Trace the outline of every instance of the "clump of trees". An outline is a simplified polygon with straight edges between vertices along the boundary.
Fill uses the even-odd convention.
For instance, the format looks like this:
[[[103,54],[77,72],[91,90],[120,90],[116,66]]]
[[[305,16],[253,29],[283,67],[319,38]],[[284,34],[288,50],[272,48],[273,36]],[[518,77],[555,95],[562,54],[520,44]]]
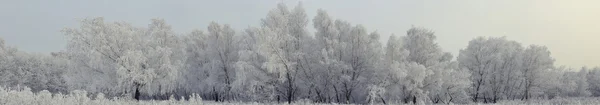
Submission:
[[[279,4],[267,14],[258,27],[250,27],[241,32],[237,32],[228,25],[211,22],[205,31],[197,30],[184,34],[173,32],[170,26],[162,19],[152,19],[148,27],[137,27],[124,22],[107,22],[102,18],[83,19],[78,28],[67,28],[62,31],[69,39],[66,50],[49,55],[28,53],[6,46],[0,39],[0,85],[11,87],[18,86],[29,86],[34,91],[48,90],[55,93],[62,93],[74,90],[85,90],[93,94],[101,93],[111,97],[127,97],[135,99],[168,99],[168,96],[190,96],[196,93],[205,100],[226,101],[283,102],[290,103],[299,100],[307,100],[323,103],[418,103],[422,104],[443,103],[461,103],[478,102],[493,103],[503,100],[549,99],[559,97],[577,97],[600,96],[600,68],[575,70],[564,67],[555,67],[551,54],[545,46],[533,45],[526,47],[515,41],[508,40],[504,37],[479,37],[470,41],[467,47],[461,50],[456,60],[454,56],[448,52],[444,52],[436,42],[436,34],[431,30],[419,27],[412,27],[402,36],[391,35],[384,46],[380,41],[380,33],[370,32],[361,25],[354,25],[346,21],[330,17],[325,10],[318,10],[316,15],[311,21],[300,4],[290,9],[284,4]],[[316,31],[312,32],[307,30],[310,21]]]

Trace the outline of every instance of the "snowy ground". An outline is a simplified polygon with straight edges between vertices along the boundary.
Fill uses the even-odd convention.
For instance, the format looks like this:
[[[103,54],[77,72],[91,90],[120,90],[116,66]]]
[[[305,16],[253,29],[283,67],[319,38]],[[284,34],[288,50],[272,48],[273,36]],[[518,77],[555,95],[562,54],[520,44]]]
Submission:
[[[17,90],[13,90],[2,88],[0,86],[0,105],[124,105],[122,104],[129,105],[281,105],[279,104],[288,105],[287,103],[253,103],[231,102],[225,102],[203,101],[201,98],[192,96],[192,98],[188,100],[176,100],[172,97],[170,100],[154,101],[137,101],[129,99],[121,99],[117,98],[107,99],[102,95],[88,95],[88,93],[84,91],[74,91],[69,94],[52,94],[47,91],[43,91],[36,93],[31,92],[29,89]],[[497,103],[488,105],[593,105],[600,104],[600,98],[597,97],[593,98],[557,98],[550,100],[532,100],[528,101],[516,100],[507,100]],[[291,104],[294,105],[328,105],[321,103],[313,103],[305,101],[300,101]],[[471,103],[474,105],[478,105],[482,103]]]
[[[528,101],[514,100],[500,101],[502,102],[497,103],[497,105],[596,105],[600,104],[600,98],[598,97],[592,97],[588,98],[559,98],[548,100],[532,100]]]

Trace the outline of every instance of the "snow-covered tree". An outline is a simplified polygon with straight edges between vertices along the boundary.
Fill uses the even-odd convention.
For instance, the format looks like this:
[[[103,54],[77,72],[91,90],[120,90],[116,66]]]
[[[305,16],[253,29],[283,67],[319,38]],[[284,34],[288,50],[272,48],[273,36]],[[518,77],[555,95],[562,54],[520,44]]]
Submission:
[[[560,85],[561,91],[561,97],[586,97],[591,95],[590,91],[587,89],[589,89],[589,85],[586,78],[587,78],[587,74],[588,72],[586,67],[582,67],[579,71],[575,72],[577,70],[570,69],[566,70],[563,74],[563,77],[560,79],[562,83],[561,87]]]
[[[239,94],[236,95],[236,99],[243,101],[258,101],[260,102],[273,101],[276,94],[275,91],[275,83],[277,83],[277,79],[275,78],[278,73],[273,72],[269,71],[263,66],[267,60],[266,56],[262,55],[259,43],[267,40],[269,36],[274,33],[270,30],[265,28],[252,28],[252,27],[245,30],[245,33],[240,36],[238,47],[239,48],[238,53],[239,58],[235,65],[235,69],[237,74],[235,76],[235,80],[232,84],[232,90]]]
[[[401,73],[400,77],[405,76],[404,79],[405,83],[400,83],[406,85],[402,87],[408,94],[404,95],[402,101],[407,102],[420,103],[424,102],[428,103],[432,102],[434,103],[465,102],[461,99],[466,98],[465,94],[465,90],[468,86],[464,85],[469,82],[468,75],[464,75],[465,71],[456,66],[456,62],[452,61],[452,54],[442,51],[435,41],[436,37],[433,32],[427,29],[413,27],[407,31],[407,35],[401,39],[402,44],[394,44],[394,42],[388,42],[388,49],[386,53],[388,55],[387,59],[397,59],[395,60],[386,60],[389,62],[398,62],[397,64],[391,63],[387,65],[401,65],[395,72]],[[398,56],[392,56],[396,53],[401,54]],[[462,75],[455,75],[457,74],[464,74]],[[396,38],[390,38],[391,40]]]
[[[157,77],[151,78],[147,78],[152,82],[145,84],[143,91],[146,95],[163,95],[171,93],[176,89],[177,83],[180,79],[180,69],[183,68],[183,63],[185,60],[185,54],[181,40],[172,30],[171,26],[165,23],[164,19],[152,19],[152,23],[148,25],[148,29],[147,29],[144,37],[148,37],[148,42],[144,43],[149,47],[142,47],[147,50],[142,49],[143,54],[148,58],[146,62],[147,66],[146,65],[147,72],[152,72],[152,68]]]
[[[179,82],[179,87],[178,91],[182,91],[184,93],[193,93],[204,94],[207,89],[209,88],[205,81],[208,77],[209,71],[208,71],[202,67],[209,64],[210,60],[208,55],[207,57],[208,48],[208,44],[207,37],[202,31],[198,30],[194,30],[185,36],[184,36],[183,40],[185,48],[186,58],[185,63],[185,68],[182,69],[181,73],[181,77],[183,80]]]
[[[20,51],[16,48],[10,47],[5,46],[3,41],[0,37],[0,86],[12,88],[19,87],[29,87],[34,92],[45,90],[52,92],[66,92],[67,90],[65,82],[63,76],[68,64],[67,60],[63,58],[44,54],[34,53],[29,53]]]
[[[223,101],[232,97],[230,92],[232,83],[235,79],[235,75],[236,75],[234,63],[237,62],[237,55],[238,57],[237,48],[237,44],[234,39],[235,31],[228,25],[220,25],[216,22],[212,22],[208,27],[208,31],[209,33],[207,41],[207,46],[208,48],[205,56],[207,56],[209,60],[208,64],[202,68],[207,70],[209,74],[207,75],[209,76],[207,81],[213,90],[213,98],[218,101]]]
[[[339,74],[342,70],[347,68],[347,65],[341,60],[342,56],[343,50],[345,43],[342,42],[342,34],[339,33],[338,27],[334,22],[335,20],[328,15],[326,11],[320,9],[317,11],[317,15],[313,19],[313,27],[317,30],[315,34],[315,38],[319,46],[314,46],[317,47],[317,52],[318,57],[316,61],[319,65],[307,74],[307,80],[310,80],[310,86],[314,93],[315,97],[314,97],[317,102],[341,102],[338,82],[340,81]]]
[[[413,27],[407,31],[407,34],[403,41],[404,42],[403,47],[409,52],[408,61],[417,63],[427,67],[435,65],[439,62],[439,59],[443,56],[441,56],[443,53],[440,48],[435,41],[436,37],[433,31],[426,29]]]
[[[458,60],[463,68],[468,69],[471,73],[471,80],[473,81],[471,94],[474,101],[493,102],[503,99],[524,99],[550,97],[555,97],[556,92],[552,90],[557,88],[553,85],[559,84],[548,80],[557,80],[557,78],[553,78],[545,77],[545,75],[553,75],[562,74],[552,69],[554,68],[554,60],[545,46],[532,45],[525,49],[520,43],[513,41],[506,40],[505,37],[497,38],[488,38],[480,37],[470,41],[466,49],[461,50]]]
[[[183,52],[178,39],[171,30],[170,26],[164,23],[163,19],[153,19],[148,28],[136,28],[124,22],[106,23],[103,18],[95,18],[91,19],[84,19],[79,28],[68,28],[62,31],[70,38],[68,45],[69,58],[80,64],[71,70],[76,71],[80,70],[82,72],[73,72],[70,79],[75,87],[84,85],[83,89],[101,92],[97,87],[108,90],[112,93],[125,93],[132,94],[134,98],[139,99],[142,93],[149,95],[163,94],[171,92],[175,87],[175,80],[177,79],[183,58],[179,56]],[[97,78],[88,78],[96,75]],[[88,82],[96,82],[91,84]]]
[[[479,37],[470,41],[466,49],[462,49],[459,54],[458,61],[461,67],[467,69],[471,74],[472,87],[471,94],[472,101],[495,102],[500,99],[505,99],[509,98],[512,99],[521,98],[523,86],[519,85],[523,83],[523,75],[521,71],[521,58],[523,49],[520,43],[513,41],[509,41],[504,38],[489,38]]]
[[[335,83],[339,83],[335,88],[339,89],[338,91],[339,98],[338,102],[353,103],[363,103],[362,99],[366,99],[367,87],[369,84],[370,79],[373,75],[376,69],[375,64],[380,60],[381,46],[380,42],[373,42],[373,40],[378,40],[379,37],[377,33],[373,33],[369,34],[365,28],[361,25],[357,25],[353,27],[350,26],[350,24],[344,21],[336,21],[336,25],[341,36],[340,41],[342,43],[341,54],[339,59],[342,63],[338,65],[340,71],[336,71],[339,73],[336,78],[340,79]]]
[[[92,19],[85,19],[81,21],[81,26],[77,29],[68,29],[62,30],[68,37],[67,49],[66,52],[68,57],[72,63],[69,68],[67,81],[69,84],[71,90],[80,89],[86,90],[92,92],[102,92],[110,95],[114,95],[118,93],[113,91],[113,88],[117,86],[116,73],[117,61],[125,49],[132,49],[133,41],[120,41],[126,38],[133,35],[131,31],[136,30],[132,26],[123,22],[105,23],[103,18],[94,18]],[[118,35],[122,38],[117,38]],[[121,31],[127,31],[125,32],[119,32]]]
[[[531,97],[540,96],[542,95],[544,90],[540,86],[544,80],[542,80],[542,78],[545,74],[543,73],[548,72],[553,68],[554,64],[554,60],[550,55],[550,51],[544,46],[540,46],[532,45],[525,49],[523,53],[523,70],[525,90],[524,91],[524,99],[528,99]]]
[[[408,91],[404,86],[406,79],[408,71],[403,68],[408,56],[408,51],[403,48],[403,40],[392,34],[388,39],[386,47],[383,64],[382,70],[383,69],[388,71],[380,72],[378,74],[384,81],[383,83],[386,88],[387,94],[385,94],[384,99],[389,100],[402,100],[406,99]]]
[[[276,96],[278,100],[284,100],[290,103],[294,100],[295,95],[299,91],[297,84],[298,75],[304,68],[302,64],[304,53],[301,47],[303,41],[306,36],[306,25],[309,23],[305,12],[301,4],[300,4],[290,11],[284,3],[279,3],[277,7],[269,12],[266,18],[262,19],[262,27],[273,32],[272,34],[263,35],[268,38],[260,42],[259,43],[261,54],[268,58],[264,65],[268,71],[277,73],[278,84],[275,89],[278,92]]]
[[[589,91],[591,92],[592,96],[596,97],[600,96],[600,67],[596,67],[592,69],[591,69],[587,75],[587,80],[589,87]]]

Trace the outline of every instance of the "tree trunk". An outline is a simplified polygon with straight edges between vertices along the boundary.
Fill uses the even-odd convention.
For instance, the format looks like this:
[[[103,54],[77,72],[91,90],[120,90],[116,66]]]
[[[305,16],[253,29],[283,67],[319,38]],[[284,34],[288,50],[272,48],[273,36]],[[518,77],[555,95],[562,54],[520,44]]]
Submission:
[[[524,99],[527,100],[529,99],[529,93],[531,86],[531,82],[527,81],[526,86],[526,88],[524,94]]]
[[[481,85],[482,79],[479,79],[476,87],[475,94],[473,98],[474,103],[475,102],[478,102],[479,94],[480,87]]]
[[[219,94],[216,90],[214,86],[213,88],[213,92],[215,100],[215,101],[219,102],[217,101],[221,101],[219,99]]]
[[[384,98],[380,95],[378,95],[380,98],[383,104],[386,104],[386,102]]]
[[[134,99],[139,101],[140,99],[141,93],[139,91],[140,85],[136,83],[135,84],[134,83],[135,87]]]
[[[324,100],[323,95],[321,95],[321,93],[317,88],[313,88],[315,89],[315,93],[317,96],[317,100],[316,98],[317,102],[325,102],[325,98]]]
[[[291,104],[292,100],[293,102],[293,97],[294,93],[293,95],[294,90],[293,81],[290,73],[289,72],[287,73],[286,74],[288,80],[288,84],[287,95],[288,104]]]
[[[416,96],[413,96],[413,104],[417,104],[417,100]]]
[[[334,84],[333,87],[334,88],[336,101],[339,103],[340,102],[339,93],[337,88]]]

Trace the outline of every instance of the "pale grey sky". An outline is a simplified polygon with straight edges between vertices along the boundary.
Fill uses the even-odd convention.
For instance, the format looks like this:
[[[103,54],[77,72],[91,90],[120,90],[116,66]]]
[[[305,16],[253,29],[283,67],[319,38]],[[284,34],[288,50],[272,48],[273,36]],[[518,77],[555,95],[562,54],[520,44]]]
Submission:
[[[551,51],[557,66],[564,65],[577,68],[581,66],[600,66],[600,40],[600,16],[600,2],[596,0],[302,0],[308,15],[312,20],[317,9],[321,8],[326,10],[335,18],[346,20],[354,24],[362,24],[370,31],[377,31],[382,34],[382,41],[386,41],[390,34],[403,35],[412,25],[431,29],[435,31],[438,38],[438,42],[445,51],[451,52],[456,56],[459,50],[467,46],[468,41],[478,36],[505,36],[509,39],[518,41],[526,45],[533,44],[546,45]],[[292,7],[300,0],[140,0],[0,0],[0,36],[11,46],[15,46],[24,51],[44,53],[58,51],[64,49],[66,41],[59,31],[65,27],[76,27],[78,19],[101,16],[110,21],[125,21],[138,26],[146,26],[152,18],[164,18],[178,33],[186,33],[196,28],[204,30],[210,21],[215,21],[232,25],[237,30],[242,30],[250,26],[258,26],[260,19],[264,17],[269,10],[275,7],[278,2],[284,2]]]

